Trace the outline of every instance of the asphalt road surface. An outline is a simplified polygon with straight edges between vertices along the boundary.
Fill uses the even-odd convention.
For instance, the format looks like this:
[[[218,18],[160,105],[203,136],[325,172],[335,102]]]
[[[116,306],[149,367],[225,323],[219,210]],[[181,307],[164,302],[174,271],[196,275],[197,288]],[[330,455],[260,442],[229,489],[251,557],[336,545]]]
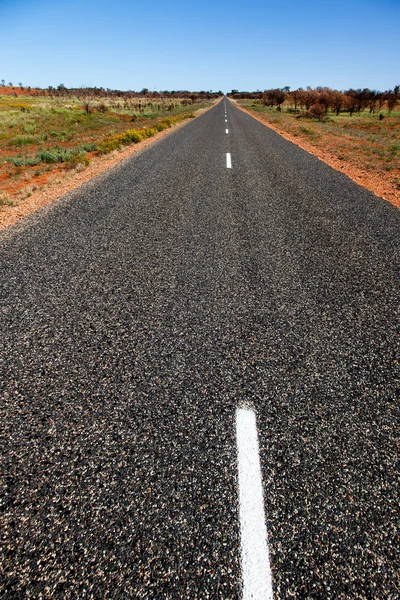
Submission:
[[[263,498],[274,599],[400,599],[399,480],[399,320],[400,210],[371,194],[223,100],[217,106],[124,163],[0,234],[0,362],[2,483],[0,596],[4,598],[57,598],[242,599],[241,536],[235,420],[238,407],[252,407],[257,422]]]

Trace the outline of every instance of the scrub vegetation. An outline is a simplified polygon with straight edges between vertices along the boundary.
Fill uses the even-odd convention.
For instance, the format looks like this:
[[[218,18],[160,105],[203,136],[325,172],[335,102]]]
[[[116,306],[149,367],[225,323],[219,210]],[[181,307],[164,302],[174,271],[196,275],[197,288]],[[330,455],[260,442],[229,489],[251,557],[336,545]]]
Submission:
[[[9,206],[31,195],[33,191],[66,174],[83,170],[97,157],[143,140],[185,119],[194,117],[197,110],[208,107],[219,95],[206,92],[150,92],[145,89],[140,92],[124,92],[100,89],[68,89],[61,84],[58,88],[36,89],[22,87],[0,86],[0,205]]]

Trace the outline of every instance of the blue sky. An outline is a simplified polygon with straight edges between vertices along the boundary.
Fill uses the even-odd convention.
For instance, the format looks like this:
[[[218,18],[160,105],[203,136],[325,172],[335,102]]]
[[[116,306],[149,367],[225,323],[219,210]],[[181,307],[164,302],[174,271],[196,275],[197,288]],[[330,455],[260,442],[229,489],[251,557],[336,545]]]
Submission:
[[[291,0],[215,1],[193,2],[178,0],[67,0],[0,0],[0,79],[26,85],[45,87],[64,83],[67,87],[94,86],[117,89],[180,90],[255,90],[289,85],[292,89],[317,85],[341,89],[364,87],[384,90],[400,83],[400,0]]]

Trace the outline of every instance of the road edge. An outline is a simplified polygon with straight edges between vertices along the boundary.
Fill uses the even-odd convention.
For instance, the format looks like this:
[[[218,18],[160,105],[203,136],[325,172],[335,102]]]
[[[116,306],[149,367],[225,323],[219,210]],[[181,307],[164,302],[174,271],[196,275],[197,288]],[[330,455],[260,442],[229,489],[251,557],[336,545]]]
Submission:
[[[387,186],[383,184],[379,186],[372,183],[364,171],[357,167],[351,167],[352,173],[341,160],[332,156],[325,150],[320,150],[306,141],[292,135],[267,122],[247,109],[238,105],[235,101],[230,100],[234,106],[276,133],[286,140],[294,144],[317,158],[337,171],[344,174],[352,180],[353,182],[376,195],[378,197],[390,203],[400,209],[400,194],[396,194],[391,191],[387,191]]]

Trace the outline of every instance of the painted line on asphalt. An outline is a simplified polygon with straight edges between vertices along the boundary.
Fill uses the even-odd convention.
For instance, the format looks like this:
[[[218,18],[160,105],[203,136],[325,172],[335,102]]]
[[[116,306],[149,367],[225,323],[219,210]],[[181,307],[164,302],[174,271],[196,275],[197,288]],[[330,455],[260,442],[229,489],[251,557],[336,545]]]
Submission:
[[[225,122],[227,122],[227,119],[225,119]]]
[[[228,128],[227,130],[226,128],[226,134],[230,133],[229,132]]]
[[[229,153],[227,153],[226,156],[226,164],[227,168],[232,168],[231,158],[231,154]]]
[[[264,508],[258,438],[255,413],[253,409],[248,407],[237,408],[236,415],[236,430],[238,465],[241,546],[243,590],[242,600],[273,600],[272,583]]]

